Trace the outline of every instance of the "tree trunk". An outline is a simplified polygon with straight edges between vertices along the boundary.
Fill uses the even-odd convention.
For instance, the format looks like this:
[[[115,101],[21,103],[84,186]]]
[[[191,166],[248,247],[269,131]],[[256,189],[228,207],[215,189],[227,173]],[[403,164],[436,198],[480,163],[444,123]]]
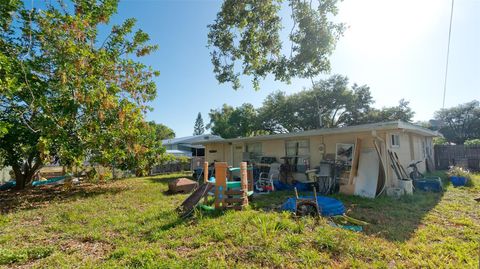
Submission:
[[[12,168],[14,172],[15,176],[16,186],[14,187],[18,190],[20,190],[25,189],[32,180],[35,174],[39,169],[42,165],[40,163],[36,163],[32,166],[31,167],[31,163],[26,162],[28,163],[23,164],[23,169],[18,165],[13,165]]]

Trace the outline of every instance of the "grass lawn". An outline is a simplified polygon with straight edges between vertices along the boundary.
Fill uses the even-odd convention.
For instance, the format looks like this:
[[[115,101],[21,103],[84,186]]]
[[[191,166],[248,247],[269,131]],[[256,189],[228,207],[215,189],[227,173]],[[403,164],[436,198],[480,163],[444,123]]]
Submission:
[[[113,267],[181,268],[226,267],[230,268],[279,267],[291,268],[304,267],[324,267],[347,268],[353,267],[416,268],[478,268],[480,232],[480,204],[472,200],[480,196],[480,175],[475,178],[475,186],[455,188],[448,184],[443,194],[419,193],[397,200],[385,197],[373,200],[337,195],[347,206],[349,215],[371,223],[364,232],[354,232],[330,226],[325,218],[317,220],[312,218],[295,219],[289,214],[272,210],[293,193],[279,192],[256,199],[249,210],[220,212],[205,214],[196,213],[191,219],[180,220],[173,211],[187,195],[166,195],[167,183],[181,174],[148,178],[133,178],[97,185],[83,184],[67,192],[60,187],[47,187],[22,192],[18,195],[8,192],[0,192],[0,267],[36,267],[45,268],[74,267]]]

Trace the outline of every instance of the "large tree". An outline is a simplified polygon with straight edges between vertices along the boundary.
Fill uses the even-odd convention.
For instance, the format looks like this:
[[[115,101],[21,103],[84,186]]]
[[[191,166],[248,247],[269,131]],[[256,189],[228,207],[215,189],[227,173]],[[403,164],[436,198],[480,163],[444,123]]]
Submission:
[[[154,121],[150,121],[149,124],[154,130],[156,139],[158,140],[171,139],[175,137],[176,135],[174,131],[172,129],[165,125],[160,123],[155,123]]]
[[[128,19],[119,25],[114,25],[102,40],[98,32],[107,25],[111,16],[116,13],[118,0],[82,0],[46,2],[44,10],[25,9],[20,0],[7,0],[0,3],[0,118],[5,135],[0,142],[0,151],[4,158],[4,164],[12,166],[18,187],[23,189],[31,180],[33,175],[43,163],[55,157],[65,166],[83,162],[87,157],[102,164],[128,164],[127,159],[133,154],[137,153],[144,140],[142,136],[145,129],[144,114],[148,108],[147,103],[156,96],[156,87],[152,79],[158,72],[134,59],[150,54],[157,47],[148,44],[149,36],[141,30],[134,31],[135,19]]]
[[[209,125],[214,133],[226,138],[242,136],[249,136],[262,133],[285,133],[302,131],[321,128],[331,128],[377,122],[398,120],[411,121],[414,113],[409,106],[408,101],[400,100],[399,105],[377,109],[371,106],[374,102],[369,87],[365,85],[360,86],[356,84],[350,85],[347,77],[339,75],[333,75],[327,79],[314,82],[312,88],[288,95],[284,92],[278,91],[267,96],[260,108],[256,109],[249,103],[236,108],[226,105],[219,109],[211,110],[210,115],[211,121]]]
[[[264,129],[272,133],[301,131],[326,127],[327,128],[351,125],[358,123],[365,113],[369,111],[373,102],[368,85],[360,86],[355,84],[350,87],[346,77],[338,75],[334,75],[327,79],[315,82],[311,89],[306,89],[295,94],[287,95],[283,92],[277,92],[269,95],[265,100],[262,107],[259,110],[259,119]]]
[[[337,0],[312,1],[308,0],[287,0],[291,18],[293,23],[288,36],[289,42],[283,43],[280,33],[287,23],[283,21],[280,15],[282,8],[287,8],[281,0],[224,0],[221,8],[214,23],[209,26],[208,43],[211,50],[211,55],[215,76],[220,83],[232,83],[234,89],[238,89],[240,85],[240,77],[243,75],[251,77],[255,89],[259,90],[259,80],[270,74],[277,80],[289,82],[292,77],[312,78],[319,74],[330,70],[329,56],[333,52],[337,40],[344,32],[344,24],[332,22],[332,18],[337,14]]]
[[[194,128],[193,136],[194,135],[200,135],[204,134],[205,131],[203,119],[200,112],[199,112],[195,121]]]
[[[474,99],[473,101],[446,109],[442,109],[436,112],[434,118],[441,123],[439,131],[443,134],[447,141],[457,144],[462,144],[467,140],[476,139],[480,138],[480,102]]]
[[[211,129],[212,134],[227,138],[246,137],[261,133],[259,126],[257,124],[257,112],[252,104],[246,103],[241,106],[236,108],[225,104],[219,109],[212,109],[209,114],[210,118],[210,122],[207,126],[207,128]]]
[[[409,101],[404,100],[406,99],[400,99],[398,106],[387,107],[383,107],[380,109],[371,108],[368,112],[361,116],[357,123],[357,124],[364,123],[370,123],[391,121],[400,120],[407,122],[412,122],[413,117],[415,113],[409,105]]]

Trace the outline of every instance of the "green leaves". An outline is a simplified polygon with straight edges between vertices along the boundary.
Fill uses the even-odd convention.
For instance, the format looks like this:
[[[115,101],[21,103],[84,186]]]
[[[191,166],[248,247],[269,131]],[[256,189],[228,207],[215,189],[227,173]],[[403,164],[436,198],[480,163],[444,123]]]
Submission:
[[[199,112],[196,119],[194,126],[194,130],[193,135],[202,135],[205,131],[203,119],[200,112]]]
[[[87,160],[105,165],[114,163],[130,168],[135,164],[132,159],[142,164],[142,169],[146,169],[145,160],[155,154],[162,154],[161,145],[154,143],[155,129],[145,127],[144,113],[148,108],[147,103],[156,97],[156,86],[152,79],[159,73],[150,67],[132,58],[146,56],[156,49],[156,45],[148,44],[150,36],[141,30],[135,30],[135,19],[129,19],[119,26],[114,26],[105,40],[98,41],[99,26],[107,23],[117,9],[118,0],[75,0],[67,3],[48,4],[45,10],[26,10],[18,4],[13,11],[11,29],[0,33],[0,120],[11,125],[0,143],[0,153],[6,155],[5,164],[17,166],[16,178],[29,177],[32,170],[53,157],[64,165],[78,164]],[[2,4],[0,10],[1,14],[13,9]],[[3,26],[8,22],[2,19]]]
[[[256,109],[249,103],[236,108],[224,104],[222,108],[211,110],[209,114],[211,121],[207,126],[212,132],[226,138],[242,137],[270,133],[282,133],[295,132],[323,128],[331,128],[377,122],[398,120],[411,121],[414,113],[409,106],[409,102],[402,99],[398,106],[377,109],[372,107],[374,101],[371,95],[370,88],[366,85],[360,86],[356,84],[349,86],[348,78],[340,75],[334,75],[329,78],[315,82],[313,87],[290,95],[280,91],[268,95],[260,108]]]
[[[271,73],[276,80],[289,82],[292,77],[312,78],[320,73],[331,70],[328,57],[334,49],[336,41],[342,34],[345,26],[330,21],[331,17],[337,13],[336,0],[320,1],[316,5],[313,1],[289,0],[289,6],[291,10],[291,17],[294,23],[289,35],[290,43],[290,54],[281,53],[284,45],[280,37],[280,31],[284,26],[279,15],[282,7],[282,0],[257,1],[253,0],[225,0],[214,23],[209,25],[208,44],[211,49],[211,57],[216,78],[221,83],[231,82],[234,89],[240,88],[240,77],[244,75],[252,77],[252,82],[255,90],[259,90],[259,81]]]
[[[474,99],[473,101],[446,109],[442,109],[436,112],[434,118],[442,123],[442,125],[439,131],[443,134],[448,141],[458,144],[462,144],[466,141],[472,139],[480,138],[480,102]]]
[[[219,135],[224,138],[232,138],[250,136],[254,135],[259,128],[257,118],[257,112],[252,104],[246,103],[237,108],[234,108],[225,104],[221,109],[212,109],[209,114],[210,122],[207,126],[207,128],[211,128],[212,134]]]

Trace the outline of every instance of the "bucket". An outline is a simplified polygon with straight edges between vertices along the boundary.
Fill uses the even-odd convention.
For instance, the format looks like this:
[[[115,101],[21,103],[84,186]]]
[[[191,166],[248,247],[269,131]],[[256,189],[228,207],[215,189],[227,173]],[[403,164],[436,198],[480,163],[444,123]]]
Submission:
[[[464,177],[450,176],[452,177],[450,177],[452,185],[456,187],[461,186],[465,186],[465,185],[467,181],[468,180]]]
[[[413,184],[412,180],[399,180],[398,188],[399,186],[399,188],[404,190],[405,192],[405,194],[412,195],[413,193]]]
[[[404,189],[400,188],[397,188],[393,187],[391,188],[387,188],[387,196],[393,197],[398,199],[399,198],[405,193]]]

